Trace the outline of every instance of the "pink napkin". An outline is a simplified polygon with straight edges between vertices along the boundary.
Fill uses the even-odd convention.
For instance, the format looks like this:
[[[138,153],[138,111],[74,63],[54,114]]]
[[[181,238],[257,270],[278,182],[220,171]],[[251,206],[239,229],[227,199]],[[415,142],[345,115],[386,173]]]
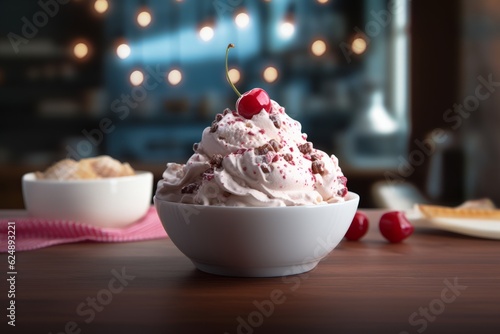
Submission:
[[[51,220],[47,220],[28,217],[5,219],[0,219],[0,238],[1,242],[0,253],[7,252],[7,231],[8,222],[15,222],[15,251],[21,251],[32,250],[59,244],[70,243],[85,241],[108,242],[121,242],[145,240],[161,238],[166,238],[167,235],[156,212],[155,208],[151,206],[146,215],[135,223],[122,228],[108,228],[98,227],[73,221]]]

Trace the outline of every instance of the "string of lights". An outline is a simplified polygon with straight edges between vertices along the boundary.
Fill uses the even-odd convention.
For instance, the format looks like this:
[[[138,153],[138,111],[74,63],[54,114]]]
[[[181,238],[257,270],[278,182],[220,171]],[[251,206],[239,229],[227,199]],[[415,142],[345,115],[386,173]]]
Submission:
[[[282,20],[279,24],[277,33],[282,39],[286,40],[293,37],[296,29],[295,12],[295,7],[292,3],[286,12]],[[212,41],[216,34],[215,21],[214,17],[210,17],[198,26],[198,36],[204,42]],[[144,29],[150,26],[154,19],[150,9],[146,5],[141,5],[137,12],[135,19],[139,27]],[[233,19],[234,23],[238,29],[246,29],[252,22],[252,18],[246,9],[242,8],[235,12]],[[320,38],[312,41],[310,45],[311,54],[316,57],[322,57],[328,52],[328,44],[326,40]],[[117,57],[124,61],[131,55],[133,51],[130,45],[123,38],[115,43],[116,47],[115,52]],[[80,41],[73,46],[73,54],[77,59],[82,60],[89,56],[91,48],[88,42]],[[353,36],[351,48],[354,53],[359,55],[365,52],[368,46],[367,41],[361,36]],[[179,85],[182,81],[183,75],[181,68],[173,68],[166,74],[168,83],[173,86]],[[273,83],[277,81],[279,77],[279,72],[277,68],[272,66],[267,66],[262,71],[262,76],[265,81],[269,83]],[[104,15],[110,11],[110,2],[107,0],[95,0],[94,5],[94,9],[98,15]],[[139,69],[133,69],[130,74],[129,79],[130,83],[135,86],[141,85],[144,79],[144,73]],[[237,68],[231,67],[228,72],[232,82],[237,83],[241,78],[241,73]],[[321,5],[327,4],[330,0],[316,0],[317,3]],[[184,0],[174,0],[179,3]],[[273,0],[263,0],[270,3]]]

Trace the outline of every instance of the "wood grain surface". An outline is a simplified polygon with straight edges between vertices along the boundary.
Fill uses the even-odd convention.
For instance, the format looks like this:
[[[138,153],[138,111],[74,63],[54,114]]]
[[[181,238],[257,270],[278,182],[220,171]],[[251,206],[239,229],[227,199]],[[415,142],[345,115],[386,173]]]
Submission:
[[[417,229],[414,235],[401,244],[388,244],[376,229],[381,211],[368,211],[371,227],[368,235],[359,242],[344,241],[312,271],[303,275],[272,278],[236,278],[216,276],[197,271],[190,261],[179,252],[169,239],[144,242],[107,244],[83,243],[56,246],[34,251],[17,253],[16,308],[16,327],[8,326],[5,314],[8,288],[4,277],[0,286],[1,333],[230,333],[441,333],[498,333],[500,329],[500,242],[466,237],[439,231]],[[0,258],[5,278],[7,270],[7,254],[3,253]]]

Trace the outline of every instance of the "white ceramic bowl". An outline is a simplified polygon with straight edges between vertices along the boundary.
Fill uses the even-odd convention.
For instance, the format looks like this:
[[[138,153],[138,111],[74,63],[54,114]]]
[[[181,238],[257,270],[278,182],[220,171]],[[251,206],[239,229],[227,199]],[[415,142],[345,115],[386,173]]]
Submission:
[[[29,214],[34,217],[52,219],[71,220],[103,227],[123,227],[143,217],[150,206],[153,186],[153,173],[142,171],[135,171],[137,175],[89,180],[72,180],[68,181],[48,180],[37,180],[34,173],[25,174],[22,179],[24,203]]]
[[[345,202],[341,203],[311,206],[275,207],[226,207],[183,204],[154,199],[156,209],[166,231],[172,241],[194,264],[198,269],[210,273],[229,276],[261,277],[284,276],[305,272],[314,269],[319,261],[337,246],[344,236],[351,223],[358,206],[359,198],[357,194],[350,192]]]

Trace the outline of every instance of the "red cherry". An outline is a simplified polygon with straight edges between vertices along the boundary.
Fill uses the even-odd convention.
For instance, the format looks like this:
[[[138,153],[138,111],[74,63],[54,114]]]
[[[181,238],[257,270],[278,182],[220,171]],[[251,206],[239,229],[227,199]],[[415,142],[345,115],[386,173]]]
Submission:
[[[352,241],[356,241],[360,239],[367,233],[369,225],[369,222],[367,216],[363,213],[358,211],[355,215],[351,224],[345,236],[345,238]]]
[[[229,49],[233,48],[234,44],[231,43],[227,46],[226,51],[225,61],[226,73],[226,78],[228,82],[234,91],[239,97],[236,103],[236,109],[239,114],[245,118],[250,119],[256,114],[260,113],[262,109],[269,113],[272,107],[270,97],[263,89],[259,88],[255,88],[243,94],[239,92],[231,81],[229,76],[228,63],[228,55]]]
[[[237,100],[236,105],[237,112],[242,116],[248,119],[250,119],[255,115],[261,112],[262,109],[269,113],[271,110],[271,101],[268,94],[263,89],[259,88],[255,88],[241,95],[241,97]]]
[[[414,231],[414,227],[407,219],[403,212],[399,211],[393,211],[385,213],[380,219],[379,228],[381,233],[389,242],[393,243],[397,243],[402,241],[411,235]]]

